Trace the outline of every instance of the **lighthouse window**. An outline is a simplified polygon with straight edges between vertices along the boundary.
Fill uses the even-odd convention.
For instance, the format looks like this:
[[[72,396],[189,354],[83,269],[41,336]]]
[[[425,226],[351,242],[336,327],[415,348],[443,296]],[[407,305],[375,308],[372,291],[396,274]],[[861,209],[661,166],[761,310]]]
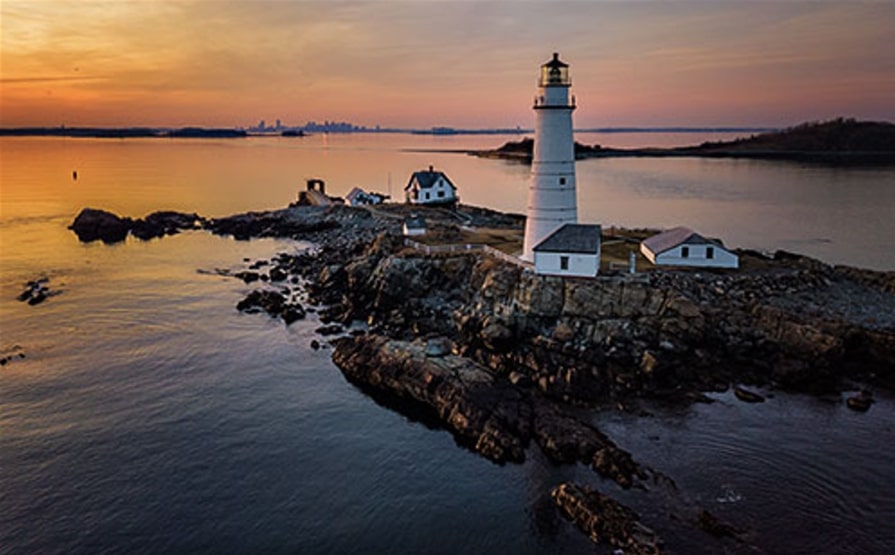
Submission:
[[[559,184],[561,185],[565,185],[566,183],[566,178],[564,177],[560,177],[559,180]]]
[[[560,259],[560,269],[563,270],[568,270],[569,264],[569,257],[567,256],[561,256]]]

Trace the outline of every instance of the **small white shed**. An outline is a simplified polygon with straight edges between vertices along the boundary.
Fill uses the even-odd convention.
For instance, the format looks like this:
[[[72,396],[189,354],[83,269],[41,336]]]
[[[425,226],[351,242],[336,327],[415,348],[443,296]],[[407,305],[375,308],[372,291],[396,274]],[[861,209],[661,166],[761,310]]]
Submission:
[[[412,204],[425,204],[432,205],[456,203],[459,199],[456,186],[451,181],[443,172],[434,170],[434,166],[429,166],[428,171],[418,171],[413,173],[405,189],[406,201]]]
[[[601,251],[601,225],[570,224],[566,223],[556,230],[532,249],[536,274],[585,277],[595,277],[599,271]]]
[[[706,238],[686,227],[678,227],[655,235],[641,242],[640,248],[643,255],[655,265],[680,266],[715,268],[738,268],[738,256],[724,247],[720,240]]]
[[[416,236],[425,235],[427,232],[427,228],[425,220],[421,217],[416,215],[412,215],[404,219],[403,226],[403,236]]]

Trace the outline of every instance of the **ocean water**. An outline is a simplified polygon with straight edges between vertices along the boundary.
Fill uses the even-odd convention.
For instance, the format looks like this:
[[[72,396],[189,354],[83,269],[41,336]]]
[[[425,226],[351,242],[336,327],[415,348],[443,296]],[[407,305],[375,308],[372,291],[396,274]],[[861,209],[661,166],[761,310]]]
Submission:
[[[250,287],[212,272],[310,245],[299,242],[266,240],[240,242],[195,231],[145,243],[131,238],[121,245],[81,244],[66,227],[84,205],[138,217],[158,209],[196,211],[208,217],[285,206],[311,176],[325,179],[331,193],[345,194],[355,185],[398,195],[411,171],[433,164],[446,170],[458,185],[464,202],[524,212],[526,166],[433,150],[491,147],[508,137],[357,136],[187,140],[0,139],[0,350],[26,354],[0,367],[0,553],[217,552],[573,553],[595,551],[590,542],[554,513],[547,493],[550,487],[571,478],[593,484],[635,507],[676,553],[755,552],[747,544],[722,544],[679,524],[681,516],[702,505],[745,530],[748,543],[767,553],[895,553],[895,416],[893,399],[877,391],[877,403],[864,415],[847,410],[841,400],[777,394],[762,405],[745,405],[722,393],[716,403],[686,408],[650,407],[653,417],[639,418],[604,410],[593,418],[617,443],[678,482],[679,491],[622,492],[583,467],[553,467],[533,447],[525,464],[497,466],[456,445],[450,435],[380,406],[345,382],[326,350],[309,349],[317,323],[313,317],[287,327],[264,316],[239,314],[234,307]],[[807,251],[828,261],[895,269],[891,215],[895,202],[892,170],[830,168],[749,161],[616,159],[578,163],[582,219],[610,224],[663,226],[686,222],[735,246]],[[700,142],[704,137],[635,135],[582,138],[578,140],[622,146]],[[14,300],[26,281],[45,276],[56,295],[36,307]]]

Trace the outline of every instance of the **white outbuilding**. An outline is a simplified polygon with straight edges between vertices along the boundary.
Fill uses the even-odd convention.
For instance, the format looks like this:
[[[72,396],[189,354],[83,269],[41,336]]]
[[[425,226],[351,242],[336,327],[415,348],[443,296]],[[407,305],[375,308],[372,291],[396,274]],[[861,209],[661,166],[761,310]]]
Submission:
[[[356,206],[375,205],[382,204],[389,196],[376,193],[368,192],[364,191],[358,187],[354,187],[346,196],[345,199],[350,206]]]
[[[585,277],[595,277],[598,273],[600,264],[601,248],[601,226],[567,223],[558,228],[533,248],[533,259],[536,274]]]
[[[419,216],[414,214],[405,218],[403,224],[403,236],[416,236],[425,235],[427,232],[427,226],[425,220]]]
[[[434,166],[429,166],[428,171],[418,171],[413,173],[405,189],[406,201],[412,204],[421,204],[432,205],[456,203],[459,199],[456,186],[451,181],[443,172],[434,170]]]
[[[677,227],[655,235],[641,242],[640,248],[643,255],[655,265],[700,267],[711,268],[738,268],[738,256],[724,247],[720,240],[706,238],[686,227]]]

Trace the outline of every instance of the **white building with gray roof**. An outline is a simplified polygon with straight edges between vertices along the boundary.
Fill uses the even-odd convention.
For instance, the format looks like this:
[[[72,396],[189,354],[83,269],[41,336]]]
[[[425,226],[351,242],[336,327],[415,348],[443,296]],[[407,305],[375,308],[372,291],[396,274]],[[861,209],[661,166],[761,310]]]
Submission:
[[[444,173],[436,170],[430,165],[427,171],[418,171],[413,173],[405,189],[405,195],[408,203],[426,205],[453,204],[459,201],[456,187]]]
[[[582,277],[595,277],[599,271],[601,251],[601,226],[590,224],[577,224],[567,223],[558,228],[533,248],[533,260],[536,274]]]
[[[655,235],[641,242],[640,248],[643,255],[654,264],[658,266],[680,266],[714,268],[738,268],[738,256],[724,247],[720,240],[708,239],[686,227],[677,227]]]

